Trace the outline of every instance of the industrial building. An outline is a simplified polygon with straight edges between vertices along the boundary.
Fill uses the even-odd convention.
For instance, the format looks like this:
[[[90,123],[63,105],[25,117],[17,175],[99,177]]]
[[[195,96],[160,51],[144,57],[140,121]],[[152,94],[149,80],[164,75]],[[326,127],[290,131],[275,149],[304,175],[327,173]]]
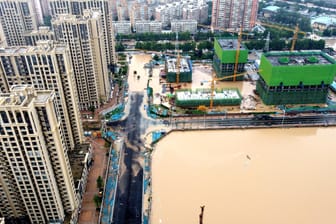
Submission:
[[[326,102],[328,93],[328,89],[334,78],[336,71],[336,67],[335,60],[326,54],[320,51],[307,51],[305,52],[270,52],[263,55],[262,54],[260,68],[260,78],[257,83],[257,91],[264,103],[268,105],[302,104],[317,104]]]
[[[167,82],[172,83],[173,83],[177,82],[177,74],[179,74],[179,78],[178,82],[188,82],[192,82],[192,65],[191,60],[182,57],[178,60],[176,58],[171,58],[167,59],[165,63],[165,67]],[[178,66],[178,61],[180,62]]]
[[[237,74],[244,72],[244,67],[248,60],[248,50],[245,46],[237,43],[239,39],[215,38],[214,45],[215,53],[214,55],[213,66],[217,76],[217,78],[223,78],[223,80],[225,76],[233,76],[234,72],[237,54],[239,54],[237,66]],[[244,76],[237,76],[235,80],[236,81],[242,80]],[[233,80],[233,78],[229,78],[225,81]],[[239,52],[237,51],[239,44]]]
[[[176,98],[175,102],[176,106],[181,107],[192,107],[196,108],[201,105],[206,106],[210,106],[211,95],[211,91],[210,90],[202,89],[198,89],[200,90],[193,91],[189,90],[185,91],[178,91],[176,94]],[[240,105],[242,97],[237,89],[224,89],[222,90],[214,91],[212,98],[213,100],[213,105],[216,106]]]

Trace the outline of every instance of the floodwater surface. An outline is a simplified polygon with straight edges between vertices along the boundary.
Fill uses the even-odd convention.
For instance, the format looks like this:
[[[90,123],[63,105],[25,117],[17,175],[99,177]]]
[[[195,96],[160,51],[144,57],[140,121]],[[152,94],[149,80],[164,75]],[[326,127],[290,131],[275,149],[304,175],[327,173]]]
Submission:
[[[200,206],[204,205],[204,224],[305,224],[336,224],[336,196],[336,149],[333,143],[336,128],[297,128],[295,129],[266,129],[244,130],[205,131],[193,132],[174,132],[159,142],[153,154],[152,165],[152,203],[151,224],[191,224],[199,223]]]

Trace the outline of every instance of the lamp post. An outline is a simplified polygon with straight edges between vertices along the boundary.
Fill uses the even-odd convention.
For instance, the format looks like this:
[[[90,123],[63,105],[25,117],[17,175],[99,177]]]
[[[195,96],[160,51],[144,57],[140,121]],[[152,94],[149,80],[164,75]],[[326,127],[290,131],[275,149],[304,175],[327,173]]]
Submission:
[[[285,118],[286,112],[285,108],[281,111],[283,111],[282,124],[281,122],[283,128]]]

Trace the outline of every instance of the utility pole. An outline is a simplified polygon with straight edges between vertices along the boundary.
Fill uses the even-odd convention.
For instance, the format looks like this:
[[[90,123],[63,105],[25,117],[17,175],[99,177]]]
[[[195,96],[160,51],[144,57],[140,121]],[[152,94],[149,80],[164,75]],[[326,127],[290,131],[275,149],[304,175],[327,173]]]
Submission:
[[[204,210],[205,206],[204,205],[199,208],[201,208],[201,212],[199,216],[199,224],[203,224],[203,218]]]
[[[270,38],[270,33],[269,31],[266,39],[265,47],[264,48],[265,52],[269,52]]]

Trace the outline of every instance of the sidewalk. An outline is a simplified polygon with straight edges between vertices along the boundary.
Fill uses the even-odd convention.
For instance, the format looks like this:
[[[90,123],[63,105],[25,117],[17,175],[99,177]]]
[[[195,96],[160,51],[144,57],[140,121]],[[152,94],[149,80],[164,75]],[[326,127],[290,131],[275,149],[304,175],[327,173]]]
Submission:
[[[96,183],[98,176],[105,177],[106,164],[107,162],[106,150],[104,146],[105,140],[101,138],[95,139],[88,139],[92,145],[93,149],[93,156],[94,162],[90,171],[86,188],[83,198],[81,212],[79,216],[79,224],[98,224],[99,211],[95,210],[97,209],[93,200],[95,194],[98,194],[98,191]]]

